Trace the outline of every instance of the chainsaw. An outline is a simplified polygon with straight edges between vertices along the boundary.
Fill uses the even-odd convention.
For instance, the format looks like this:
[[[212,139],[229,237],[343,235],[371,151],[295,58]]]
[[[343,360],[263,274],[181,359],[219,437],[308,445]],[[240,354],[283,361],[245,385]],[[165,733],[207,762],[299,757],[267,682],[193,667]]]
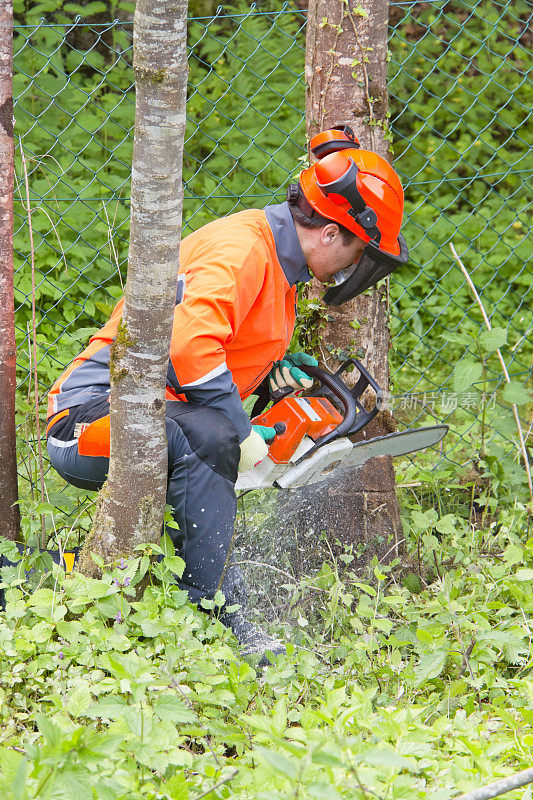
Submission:
[[[362,467],[369,459],[379,456],[399,456],[415,452],[438,444],[449,430],[447,425],[436,425],[396,432],[353,443],[349,437],[365,428],[383,406],[384,398],[383,391],[363,365],[356,359],[351,358],[342,364],[336,373],[331,373],[316,366],[298,365],[300,369],[319,384],[304,396],[293,396],[290,387],[270,395],[260,395],[252,410],[252,424],[273,427],[277,434],[270,443],[268,454],[262,461],[249,470],[239,473],[235,490],[240,491],[271,487],[283,489],[297,489]],[[349,388],[341,376],[354,366],[359,372],[359,377],[354,386]],[[369,410],[362,404],[362,396],[367,389],[374,393],[373,407]],[[272,399],[273,404],[268,410],[264,410]]]

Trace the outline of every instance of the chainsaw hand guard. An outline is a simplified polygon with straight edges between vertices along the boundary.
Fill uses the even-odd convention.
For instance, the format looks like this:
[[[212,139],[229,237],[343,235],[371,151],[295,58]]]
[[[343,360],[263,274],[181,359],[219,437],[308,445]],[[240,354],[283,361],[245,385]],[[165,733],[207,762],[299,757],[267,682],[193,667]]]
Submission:
[[[311,397],[325,394],[331,396],[343,405],[343,421],[332,431],[316,441],[314,447],[303,456],[301,460],[308,457],[321,446],[342,437],[352,435],[367,425],[376,415],[382,406],[383,402],[383,390],[358,359],[350,358],[342,364],[335,374],[331,374],[318,367],[310,366],[301,366],[302,370],[312,377],[319,381],[320,385],[310,393]],[[340,376],[352,365],[356,367],[360,374],[360,378],[352,389],[348,388]],[[361,402],[361,397],[369,386],[374,390],[376,397],[374,407],[368,412]],[[328,387],[325,393],[322,386]]]

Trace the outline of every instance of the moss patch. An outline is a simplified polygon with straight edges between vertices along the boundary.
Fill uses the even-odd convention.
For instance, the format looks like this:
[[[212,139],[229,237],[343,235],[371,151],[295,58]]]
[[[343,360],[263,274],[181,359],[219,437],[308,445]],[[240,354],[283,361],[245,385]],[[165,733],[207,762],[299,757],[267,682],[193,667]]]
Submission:
[[[125,367],[119,366],[128,348],[132,347],[136,344],[136,340],[131,337],[128,332],[126,323],[121,319],[118,327],[116,336],[111,346],[110,359],[110,382],[112,387],[117,384],[129,373]]]

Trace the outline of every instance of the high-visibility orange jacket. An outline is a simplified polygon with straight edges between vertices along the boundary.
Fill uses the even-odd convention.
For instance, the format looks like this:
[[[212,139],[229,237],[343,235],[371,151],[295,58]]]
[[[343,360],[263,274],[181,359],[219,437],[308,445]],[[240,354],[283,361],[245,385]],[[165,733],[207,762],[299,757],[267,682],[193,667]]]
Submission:
[[[179,274],[167,380],[167,399],[177,399],[180,395],[190,401],[218,408],[234,423],[242,440],[250,433],[250,422],[242,407],[242,400],[252,394],[268,373],[275,361],[283,358],[292,335],[295,321],[296,284],[310,278],[287,202],[260,210],[244,211],[212,222],[186,237],[181,244]],[[64,411],[110,391],[109,364],[110,346],[116,334],[123,307],[122,298],[105,326],[91,338],[89,345],[69,366],[50,391],[48,414],[52,419]]]

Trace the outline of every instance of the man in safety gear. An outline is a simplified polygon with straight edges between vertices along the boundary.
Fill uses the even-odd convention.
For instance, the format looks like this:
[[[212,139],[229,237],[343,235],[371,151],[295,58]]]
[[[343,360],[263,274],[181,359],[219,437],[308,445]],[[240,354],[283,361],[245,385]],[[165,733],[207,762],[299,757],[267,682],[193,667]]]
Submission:
[[[349,126],[339,126],[315,136],[310,147],[318,161],[301,173],[299,183],[288,187],[287,201],[258,210],[243,211],[209,223],[182,240],[174,320],[167,373],[168,501],[180,530],[168,529],[177,550],[186,563],[181,585],[194,603],[213,597],[223,580],[236,512],[235,482],[238,474],[263,460],[276,433],[272,428],[252,426],[241,401],[267,388],[272,394],[281,389],[306,390],[312,383],[301,367],[317,361],[303,353],[286,354],[294,328],[297,285],[314,277],[326,284],[325,302],[336,306],[351,299],[407,261],[407,248],[400,232],[403,210],[403,189],[394,169],[377,154],[362,149]],[[80,488],[99,489],[107,476],[109,455],[110,350],[122,316],[122,299],[105,325],[53,385],[49,394],[47,444],[51,463],[64,479]],[[237,612],[221,617],[234,631],[244,653],[284,652],[283,646]],[[229,569],[221,585],[229,601],[235,597],[236,571]]]

